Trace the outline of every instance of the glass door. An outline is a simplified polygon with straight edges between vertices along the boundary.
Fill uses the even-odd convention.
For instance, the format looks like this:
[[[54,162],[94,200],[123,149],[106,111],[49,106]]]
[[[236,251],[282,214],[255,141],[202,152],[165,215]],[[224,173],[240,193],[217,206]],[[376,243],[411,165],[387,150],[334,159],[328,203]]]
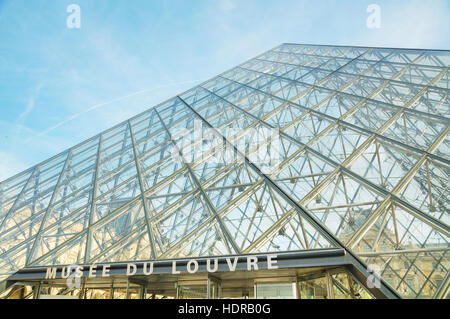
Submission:
[[[255,298],[258,299],[296,299],[296,282],[289,282],[285,283],[281,282],[272,282],[270,283],[255,283]]]

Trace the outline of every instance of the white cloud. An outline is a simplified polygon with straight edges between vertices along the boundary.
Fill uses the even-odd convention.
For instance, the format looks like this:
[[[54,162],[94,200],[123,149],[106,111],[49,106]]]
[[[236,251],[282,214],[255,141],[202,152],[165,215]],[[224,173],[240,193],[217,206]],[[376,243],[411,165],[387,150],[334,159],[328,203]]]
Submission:
[[[101,108],[107,106],[112,105],[116,102],[125,102],[126,100],[138,95],[146,94],[158,91],[159,90],[183,84],[195,84],[200,82],[202,80],[192,80],[190,81],[186,81],[164,85],[131,93],[121,97],[116,98],[112,100],[94,105],[86,108],[78,113],[73,114],[69,116],[65,119],[52,126],[37,134],[37,136],[41,136],[45,135],[54,130],[72,121],[73,120],[93,111]],[[127,117],[117,117],[121,120],[127,119],[129,116]],[[110,110],[107,110],[105,115],[111,114]],[[118,114],[114,114],[116,118]]]
[[[19,122],[28,116],[29,113],[34,109],[36,100],[37,100],[40,94],[41,88],[42,88],[44,84],[43,80],[36,85],[36,86],[33,93],[28,100],[28,102],[26,108],[19,116],[16,122]]]
[[[0,182],[7,179],[24,170],[27,169],[27,166],[19,160],[17,156],[16,157],[13,153],[2,151],[0,151]]]
[[[442,44],[442,40],[450,25],[448,18],[449,12],[448,8],[444,2],[437,1],[432,3],[429,1],[412,1],[407,5],[401,5],[390,4],[381,6],[381,13],[382,29],[374,29],[370,37],[366,38],[366,41],[375,45],[394,47],[425,48],[437,48]]]
[[[222,11],[227,12],[227,13],[230,12],[236,8],[236,6],[232,0],[222,0],[220,3],[220,7]]]

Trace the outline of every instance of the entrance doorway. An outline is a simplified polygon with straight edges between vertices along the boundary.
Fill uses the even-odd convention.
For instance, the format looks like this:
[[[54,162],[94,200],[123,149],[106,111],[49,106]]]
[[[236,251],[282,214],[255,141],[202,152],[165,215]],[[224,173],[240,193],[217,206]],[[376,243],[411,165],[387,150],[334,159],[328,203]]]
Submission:
[[[251,271],[244,271],[208,273],[174,275],[170,274],[160,274],[152,276],[112,276],[107,279],[101,278],[83,278],[79,286],[69,287],[64,280],[17,282],[7,291],[3,293],[0,298],[21,299],[63,298],[96,299],[255,299],[367,299],[374,298],[361,282],[356,279],[346,267],[317,267],[313,268],[283,269]]]

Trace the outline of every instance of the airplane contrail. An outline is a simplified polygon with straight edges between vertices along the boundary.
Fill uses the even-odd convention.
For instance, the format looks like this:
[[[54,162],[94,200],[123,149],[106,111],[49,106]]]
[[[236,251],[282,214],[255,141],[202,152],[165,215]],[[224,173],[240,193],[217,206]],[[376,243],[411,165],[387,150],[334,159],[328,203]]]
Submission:
[[[202,80],[192,80],[190,81],[186,81],[168,84],[169,85],[160,86],[155,88],[147,89],[135,92],[109,101],[94,105],[78,113],[73,114],[66,119],[52,126],[37,134],[37,136],[41,136],[45,135],[59,127],[73,120],[78,117],[94,110],[115,102],[146,92],[156,91],[156,90],[181,84],[200,82]]]

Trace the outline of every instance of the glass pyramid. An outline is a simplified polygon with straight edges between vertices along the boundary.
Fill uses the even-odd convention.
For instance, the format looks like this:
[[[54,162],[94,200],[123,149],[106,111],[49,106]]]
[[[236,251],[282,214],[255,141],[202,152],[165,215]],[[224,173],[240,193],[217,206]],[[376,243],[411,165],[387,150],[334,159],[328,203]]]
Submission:
[[[360,263],[379,266],[382,278],[401,296],[408,298],[445,298],[449,292],[450,154],[449,51],[283,44],[275,48],[27,170],[0,183],[0,282],[21,268],[31,266],[164,259],[189,256],[204,256],[343,247]]]

